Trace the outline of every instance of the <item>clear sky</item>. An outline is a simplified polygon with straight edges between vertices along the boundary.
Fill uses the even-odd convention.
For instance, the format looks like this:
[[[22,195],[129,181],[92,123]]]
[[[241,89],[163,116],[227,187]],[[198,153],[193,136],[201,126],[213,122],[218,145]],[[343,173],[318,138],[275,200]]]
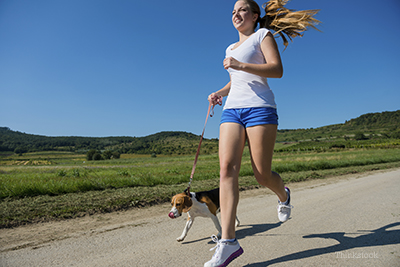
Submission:
[[[231,14],[235,1],[227,0],[210,1],[66,0],[0,0],[0,125],[17,131],[48,136],[145,136],[163,131],[184,131],[201,135],[208,107],[207,96],[227,84],[229,77],[222,64],[227,46],[238,40],[238,35],[231,22]],[[320,9],[317,19],[321,20],[320,31],[310,30],[301,38],[296,38],[284,52],[281,38],[277,38],[284,66],[284,78],[268,80],[278,103],[279,129],[313,128],[340,123],[367,113],[400,110],[400,0],[335,0],[292,0],[286,7],[294,9]],[[215,116],[209,120],[205,134],[206,138],[218,138],[221,107],[215,108]],[[265,1],[256,1],[261,5]]]

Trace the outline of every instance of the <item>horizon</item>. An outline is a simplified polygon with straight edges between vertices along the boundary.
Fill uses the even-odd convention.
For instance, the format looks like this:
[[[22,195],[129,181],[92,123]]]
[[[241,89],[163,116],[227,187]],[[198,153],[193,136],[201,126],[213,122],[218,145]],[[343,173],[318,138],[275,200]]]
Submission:
[[[0,126],[0,128],[6,128],[9,130],[25,134],[41,136],[48,137],[82,137],[93,138],[124,137],[130,137],[137,138],[146,137],[157,134],[167,132],[181,132],[193,134],[197,136],[201,136],[201,134],[196,134],[191,132],[185,131],[163,130],[143,136],[129,136],[125,135],[105,136],[84,136],[74,135],[70,136],[66,135],[62,135],[52,136],[39,134],[23,132],[16,130],[6,126]],[[364,115],[373,114],[379,114],[387,112],[395,112],[400,111],[400,108],[399,110],[389,111],[385,111],[372,113],[368,113],[362,114],[358,117],[349,119],[342,123],[331,124],[318,127],[303,128],[289,129],[278,129],[278,133],[280,131],[286,131],[307,130],[318,129],[320,128],[343,124],[343,125],[352,120],[357,119],[362,116]],[[206,139],[217,139],[220,137],[213,137],[209,138],[203,137]]]
[[[124,0],[113,2],[105,0],[69,1],[31,0],[9,1],[0,1],[0,100],[0,124],[16,131],[45,136],[79,136],[86,137],[137,136],[141,137],[164,131],[181,131],[201,135],[208,106],[207,96],[228,83],[229,75],[222,65],[226,47],[239,38],[230,20],[234,1],[218,1],[210,7],[203,3],[187,1],[183,4],[167,3],[158,0],[143,2]],[[318,27],[321,32],[311,29],[301,38],[294,38],[285,51],[280,37],[276,39],[283,63],[284,73],[282,79],[267,79],[277,102],[279,121],[278,130],[318,128],[341,123],[368,113],[377,113],[399,109],[400,90],[397,79],[400,68],[400,51],[395,44],[400,42],[400,36],[395,34],[400,23],[400,2],[396,0],[382,0],[379,5],[385,7],[385,19],[376,19],[376,6],[374,1],[334,1],[302,0],[289,2],[286,7],[298,10],[321,9],[316,18],[322,22]],[[214,117],[208,120],[205,138],[218,138],[221,107],[216,106]],[[261,6],[265,1],[256,1]]]

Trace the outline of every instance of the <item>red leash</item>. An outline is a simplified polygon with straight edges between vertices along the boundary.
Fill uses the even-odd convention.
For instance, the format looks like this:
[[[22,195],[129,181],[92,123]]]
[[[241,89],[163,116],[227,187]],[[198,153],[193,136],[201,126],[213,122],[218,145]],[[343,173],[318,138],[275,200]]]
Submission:
[[[211,101],[209,104],[207,115],[203,129],[198,147],[195,158],[193,166],[190,177],[190,180],[187,189],[187,194],[190,195],[190,189],[194,174],[198,159],[198,158],[200,151],[201,145],[203,138],[206,126],[208,119],[208,117],[213,117],[214,113],[214,105],[211,104]],[[222,105],[222,97],[221,97],[217,100],[217,104]],[[210,111],[212,111],[211,115],[210,112]],[[212,106],[212,110],[211,108]]]

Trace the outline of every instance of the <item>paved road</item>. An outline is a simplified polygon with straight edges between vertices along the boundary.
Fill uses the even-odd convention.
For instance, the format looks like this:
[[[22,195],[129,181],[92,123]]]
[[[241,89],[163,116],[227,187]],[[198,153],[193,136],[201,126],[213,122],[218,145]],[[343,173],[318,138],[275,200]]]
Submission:
[[[400,169],[384,172],[380,172],[292,184],[292,203],[295,207],[292,213],[292,219],[282,224],[278,222],[276,211],[276,197],[263,188],[242,193],[238,211],[238,215],[242,225],[237,230],[237,237],[245,252],[228,266],[400,266]],[[36,226],[30,226],[28,238],[32,239],[25,245],[12,242],[13,236],[18,236],[18,229],[0,231],[1,240],[6,249],[0,250],[0,266],[176,266],[203,266],[204,262],[210,259],[213,253],[208,250],[214,246],[209,237],[215,232],[211,220],[204,218],[197,218],[185,241],[181,243],[175,241],[182,231],[186,217],[173,220],[168,218],[169,204],[140,211],[131,211],[121,214],[112,214],[108,219],[98,220],[95,229],[79,228],[83,223],[79,220],[68,221],[70,229],[75,224],[80,230],[42,242],[35,244],[32,233]],[[43,231],[53,231],[54,224],[42,224],[38,235]]]

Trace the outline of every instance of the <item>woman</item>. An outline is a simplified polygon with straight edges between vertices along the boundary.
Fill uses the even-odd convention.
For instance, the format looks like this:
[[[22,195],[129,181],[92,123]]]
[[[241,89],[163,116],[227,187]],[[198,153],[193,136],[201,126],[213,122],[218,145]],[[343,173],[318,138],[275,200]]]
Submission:
[[[239,41],[229,46],[226,50],[226,57],[223,62],[224,67],[230,73],[230,81],[220,90],[209,95],[208,100],[214,105],[220,102],[223,96],[227,98],[221,118],[219,145],[220,173],[220,199],[222,235],[220,240],[213,238],[217,243],[216,250],[211,260],[203,266],[226,266],[235,258],[241,255],[243,251],[235,237],[235,219],[239,196],[238,178],[243,150],[247,139],[250,152],[253,171],[258,183],[271,189],[278,196],[278,216],[280,221],[285,222],[290,216],[291,209],[290,200],[290,191],[285,186],[279,174],[271,171],[271,165],[278,124],[278,118],[273,93],[267,84],[267,78],[281,78],[283,74],[283,68],[278,48],[273,35],[269,29],[272,29],[283,38],[285,46],[289,45],[284,35],[290,38],[300,36],[307,26],[315,28],[314,24],[320,23],[312,17],[318,12],[317,10],[299,11],[295,12],[285,8],[286,0],[270,0],[265,7],[266,15],[260,19],[260,8],[254,0],[239,0],[235,3],[232,15],[232,22],[239,35]],[[261,29],[255,30],[259,22]],[[287,28],[289,19],[291,28]],[[285,25],[281,22],[284,17]]]

